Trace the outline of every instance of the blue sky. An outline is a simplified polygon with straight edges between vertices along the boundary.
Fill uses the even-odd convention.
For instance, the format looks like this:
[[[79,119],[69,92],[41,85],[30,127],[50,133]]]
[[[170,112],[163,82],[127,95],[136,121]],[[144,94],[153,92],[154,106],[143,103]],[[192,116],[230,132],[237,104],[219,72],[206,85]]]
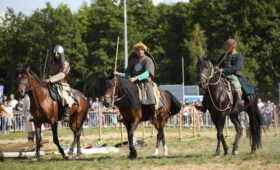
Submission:
[[[50,2],[52,6],[56,7],[60,4],[62,3],[66,4],[75,12],[79,9],[83,2],[87,2],[89,4],[93,1],[91,0],[0,0],[0,16],[3,16],[5,12],[8,7],[14,9],[15,12],[20,12],[20,11],[26,15],[30,15],[34,10],[44,8],[46,2]],[[185,2],[189,0],[153,0],[153,2],[156,6],[159,3],[175,3],[180,1]]]

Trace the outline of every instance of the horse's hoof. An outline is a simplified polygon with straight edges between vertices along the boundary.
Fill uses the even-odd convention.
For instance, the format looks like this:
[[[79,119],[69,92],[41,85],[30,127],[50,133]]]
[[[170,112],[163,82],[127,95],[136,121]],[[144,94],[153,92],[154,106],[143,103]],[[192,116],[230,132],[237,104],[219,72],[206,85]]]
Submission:
[[[168,153],[166,152],[165,151],[164,156],[168,156]]]
[[[38,159],[40,158],[34,157],[30,159],[32,162],[36,162],[40,160]]]
[[[238,155],[240,153],[237,151],[233,151],[232,155],[233,154],[234,155]]]
[[[69,156],[64,156],[64,160],[69,160]]]
[[[74,154],[73,153],[72,151],[71,151],[70,151],[67,153],[69,156]]]
[[[252,150],[250,154],[256,154],[256,151],[254,150]]]
[[[152,157],[158,157],[159,153],[158,149],[156,149],[152,155]]]

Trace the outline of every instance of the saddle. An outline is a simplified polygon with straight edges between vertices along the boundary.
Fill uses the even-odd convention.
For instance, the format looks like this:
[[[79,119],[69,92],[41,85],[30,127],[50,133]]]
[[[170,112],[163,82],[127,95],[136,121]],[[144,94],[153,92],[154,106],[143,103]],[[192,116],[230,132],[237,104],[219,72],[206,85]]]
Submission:
[[[62,86],[58,83],[52,83],[54,84],[49,84],[48,83],[47,88],[52,99],[53,100],[59,102],[57,103],[62,103],[62,99],[63,100],[59,94],[57,89],[62,87],[59,86]],[[71,90],[73,100],[74,98],[75,103],[78,103],[77,94],[76,95],[76,90],[72,89]]]
[[[227,93],[230,99],[231,104],[234,104],[234,89],[230,82],[226,79],[222,78],[223,83],[226,89],[227,89]],[[245,103],[249,102],[248,103],[254,98],[254,95],[246,95],[246,92],[242,86],[242,99],[244,102]]]
[[[232,106],[233,102],[233,96],[234,96],[233,92],[233,88],[229,81],[227,79],[223,78],[221,79],[223,84],[226,90],[227,89],[227,91],[226,91],[228,96],[230,100],[230,103]]]
[[[163,104],[160,92],[156,83],[150,80],[149,80],[150,82],[149,83],[151,84],[155,99],[155,109],[157,110],[161,107],[162,107]],[[145,93],[147,92],[142,92],[141,87],[140,89],[139,85],[137,85],[138,90],[139,94],[138,95],[141,102],[144,98],[145,100],[146,95]]]

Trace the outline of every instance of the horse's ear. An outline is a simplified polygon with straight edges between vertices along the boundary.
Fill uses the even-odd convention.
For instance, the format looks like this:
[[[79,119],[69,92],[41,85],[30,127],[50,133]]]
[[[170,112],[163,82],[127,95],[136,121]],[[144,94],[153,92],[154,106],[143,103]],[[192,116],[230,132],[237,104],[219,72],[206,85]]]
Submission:
[[[198,55],[198,60],[199,62],[203,62],[204,59],[202,55]]]
[[[25,70],[27,71],[25,72],[29,72],[30,70],[30,65],[28,65]]]
[[[106,72],[103,73],[104,77],[108,78],[109,76],[110,75]]]
[[[210,57],[208,56],[203,59],[207,61],[210,60]]]

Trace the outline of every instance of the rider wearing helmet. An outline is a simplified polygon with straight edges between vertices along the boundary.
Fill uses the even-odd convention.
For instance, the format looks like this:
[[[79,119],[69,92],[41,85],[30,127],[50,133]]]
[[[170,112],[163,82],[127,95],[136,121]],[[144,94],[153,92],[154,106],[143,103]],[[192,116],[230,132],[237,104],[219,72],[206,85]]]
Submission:
[[[58,84],[57,89],[57,90],[59,94],[62,99],[61,104],[65,109],[64,114],[64,121],[68,121],[69,117],[68,112],[69,112],[69,108],[71,108],[74,103],[74,99],[72,97],[71,89],[67,81],[69,77],[70,66],[69,61],[65,60],[65,56],[63,47],[60,45],[56,45],[53,51],[53,61],[48,67],[45,77],[48,78],[44,80],[44,82],[53,84],[56,83]]]

